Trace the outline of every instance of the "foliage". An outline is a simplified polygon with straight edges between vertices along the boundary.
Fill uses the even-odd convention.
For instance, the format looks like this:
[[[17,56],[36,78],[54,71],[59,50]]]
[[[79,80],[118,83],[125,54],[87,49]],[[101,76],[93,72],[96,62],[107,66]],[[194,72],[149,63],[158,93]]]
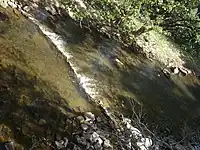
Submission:
[[[200,54],[199,50],[200,46],[200,20],[197,15],[197,8],[200,7],[200,4],[198,0],[135,0],[137,1],[129,0],[83,0],[83,2],[87,7],[86,11],[79,7],[74,7],[78,0],[73,2],[65,0],[64,3],[70,3],[71,7],[70,7],[75,19],[80,22],[81,25],[86,25],[94,28],[110,37],[116,37],[125,44],[130,45],[134,42],[134,38],[147,31],[158,26],[162,28],[163,33],[165,33],[169,36],[185,50],[196,54]]]

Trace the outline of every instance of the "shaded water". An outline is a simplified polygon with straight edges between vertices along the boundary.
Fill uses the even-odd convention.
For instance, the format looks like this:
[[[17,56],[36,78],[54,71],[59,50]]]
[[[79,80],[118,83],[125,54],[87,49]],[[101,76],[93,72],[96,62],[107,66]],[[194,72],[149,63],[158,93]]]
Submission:
[[[76,72],[93,80],[88,81],[91,88],[96,91],[95,97],[92,97],[94,101],[102,101],[105,106],[109,106],[113,112],[117,115],[122,113],[129,116],[132,115],[132,106],[130,101],[134,100],[137,105],[141,106],[146,114],[144,119],[151,128],[158,126],[162,128],[168,128],[178,132],[185,124],[199,126],[200,106],[200,82],[192,75],[184,77],[173,76],[169,79],[164,76],[161,71],[163,66],[157,62],[145,59],[142,55],[136,54],[127,49],[122,48],[116,41],[109,40],[90,33],[78,27],[72,20],[68,19],[55,18],[56,22],[45,24],[54,30],[53,31],[62,36],[67,43],[65,46],[66,52],[74,56],[67,61],[65,57],[59,52],[49,39],[42,34],[38,27],[20,15],[13,14],[13,10],[6,11],[0,7],[0,12],[9,18],[4,20],[0,15],[0,65],[1,74],[0,78],[1,90],[2,110],[10,110],[10,112],[5,113],[4,117],[8,115],[12,121],[24,126],[33,132],[42,133],[42,129],[37,126],[37,122],[39,118],[51,119],[47,123],[52,129],[59,122],[63,122],[62,114],[71,113],[76,113],[79,111],[95,111],[95,107],[83,95],[83,91],[77,85],[78,82],[73,69],[70,68],[69,61],[77,68]],[[12,124],[7,118],[1,118],[3,123]],[[41,100],[43,102],[41,107],[39,105],[35,108],[34,104]],[[36,108],[38,113],[28,111]],[[56,113],[58,108],[60,113]],[[60,123],[60,127],[65,125]]]
[[[131,50],[122,48],[116,41],[109,40],[95,35],[91,35],[88,31],[81,30],[78,26],[69,19],[63,20],[58,18],[58,21],[51,24],[51,28],[58,34],[62,35],[64,40],[66,38],[67,43],[66,47],[66,51],[74,57],[71,60],[75,66],[79,68],[79,72],[95,80],[93,86],[97,92],[95,100],[101,100],[105,105],[109,105],[114,112],[118,113],[119,109],[127,115],[131,115],[132,105],[130,108],[130,100],[134,100],[137,104],[141,105],[144,110],[146,122],[149,122],[149,126],[153,128],[158,125],[161,127],[166,128],[173,129],[173,132],[179,132],[186,125],[194,125],[198,126],[199,115],[200,81],[194,75],[182,76],[172,75],[169,80],[161,71],[164,66],[158,62],[149,60],[139,54],[135,54]],[[77,38],[77,32],[79,33]]]

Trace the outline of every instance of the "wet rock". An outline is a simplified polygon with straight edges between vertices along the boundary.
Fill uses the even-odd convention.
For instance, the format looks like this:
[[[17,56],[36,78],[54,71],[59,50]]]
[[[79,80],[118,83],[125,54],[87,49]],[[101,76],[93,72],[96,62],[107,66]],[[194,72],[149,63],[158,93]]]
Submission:
[[[90,112],[86,112],[84,116],[85,116],[87,122],[94,121],[95,119],[95,115]]]
[[[109,140],[107,139],[105,139],[103,143],[103,147],[106,149],[113,149],[112,145],[111,145]]]
[[[81,124],[81,127],[84,131],[88,129],[88,125],[84,124]]]
[[[40,119],[38,123],[40,124],[38,125],[45,125],[46,124],[46,120],[42,119]]]

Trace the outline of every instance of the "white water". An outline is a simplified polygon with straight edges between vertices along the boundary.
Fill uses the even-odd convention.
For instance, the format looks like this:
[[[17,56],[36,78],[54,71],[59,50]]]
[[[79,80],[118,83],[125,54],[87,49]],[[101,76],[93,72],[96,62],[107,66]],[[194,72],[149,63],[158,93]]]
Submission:
[[[97,99],[99,95],[97,91],[96,85],[97,81],[86,76],[86,75],[79,73],[81,69],[74,65],[73,60],[72,62],[73,55],[66,51],[66,47],[68,43],[64,41],[64,39],[59,35],[55,33],[47,27],[44,25],[40,23],[41,22],[37,20],[30,15],[23,11],[22,11],[32,22],[38,26],[43,33],[45,35],[49,38],[61,53],[66,57],[67,61],[74,72],[75,75],[78,80],[79,84],[84,90],[93,100]]]

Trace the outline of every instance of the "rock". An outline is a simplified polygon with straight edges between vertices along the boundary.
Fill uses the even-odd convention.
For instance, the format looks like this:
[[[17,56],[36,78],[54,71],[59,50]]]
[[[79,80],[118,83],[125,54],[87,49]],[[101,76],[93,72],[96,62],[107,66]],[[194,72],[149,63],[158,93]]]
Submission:
[[[65,136],[64,138],[64,145],[66,148],[68,144],[68,140]]]
[[[86,146],[87,144],[87,142],[85,138],[83,137],[81,137],[78,135],[75,136],[76,139],[78,144]]]
[[[46,124],[46,120],[42,119],[40,119],[38,123],[40,124],[38,125],[45,125]]]
[[[179,72],[179,68],[177,67],[172,67],[171,70],[172,70],[172,74],[178,74]]]
[[[86,9],[87,9],[86,5],[84,4],[82,0],[75,0],[75,1],[81,8]]]
[[[91,134],[88,132],[83,132],[83,136],[86,140],[90,140]]]
[[[87,122],[92,121],[96,120],[95,119],[95,115],[90,112],[86,112],[85,115],[86,120]]]
[[[103,149],[102,144],[103,144],[103,140],[100,138],[98,138],[94,146],[95,150],[102,150]]]
[[[85,121],[85,120],[83,116],[78,116],[77,118],[81,124],[82,123]]]
[[[128,128],[126,129],[130,129],[129,130],[132,134],[134,137],[135,138],[143,137],[142,136],[142,135],[140,131],[136,128],[131,125],[131,124],[127,122],[126,127]]]
[[[185,76],[192,73],[192,71],[184,67],[179,67],[180,72]]]
[[[176,144],[175,146],[175,150],[187,150],[180,144]],[[198,149],[197,148],[197,150],[198,150]]]
[[[56,134],[56,140],[60,141],[61,140],[61,136],[57,133]]]
[[[53,15],[56,15],[57,13],[55,8],[51,6],[47,6],[46,5],[45,10],[49,12]]]
[[[113,149],[112,145],[111,145],[109,140],[107,139],[105,139],[103,143],[103,147],[106,149]]]
[[[65,124],[68,125],[68,124],[72,124],[72,121],[70,119],[66,119]],[[83,119],[84,119],[84,118],[83,117]]]
[[[94,143],[95,142],[100,138],[99,134],[95,132],[93,132],[93,133],[90,137],[90,141]]]
[[[81,127],[84,131],[88,129],[88,125],[84,124],[81,124]]]
[[[8,6],[8,4],[6,0],[1,0],[0,2],[0,6],[4,7],[2,8],[7,8]]]
[[[97,122],[101,122],[103,120],[99,117],[96,118]]]
[[[148,150],[151,145],[152,147],[152,140],[149,138],[141,138],[141,140],[136,143],[137,145],[140,149],[141,150]]]
[[[8,1],[7,4],[12,8],[17,8],[17,4],[11,1]]]
[[[61,149],[65,148],[64,143],[64,141],[55,141],[55,146],[56,144],[57,149]]]

